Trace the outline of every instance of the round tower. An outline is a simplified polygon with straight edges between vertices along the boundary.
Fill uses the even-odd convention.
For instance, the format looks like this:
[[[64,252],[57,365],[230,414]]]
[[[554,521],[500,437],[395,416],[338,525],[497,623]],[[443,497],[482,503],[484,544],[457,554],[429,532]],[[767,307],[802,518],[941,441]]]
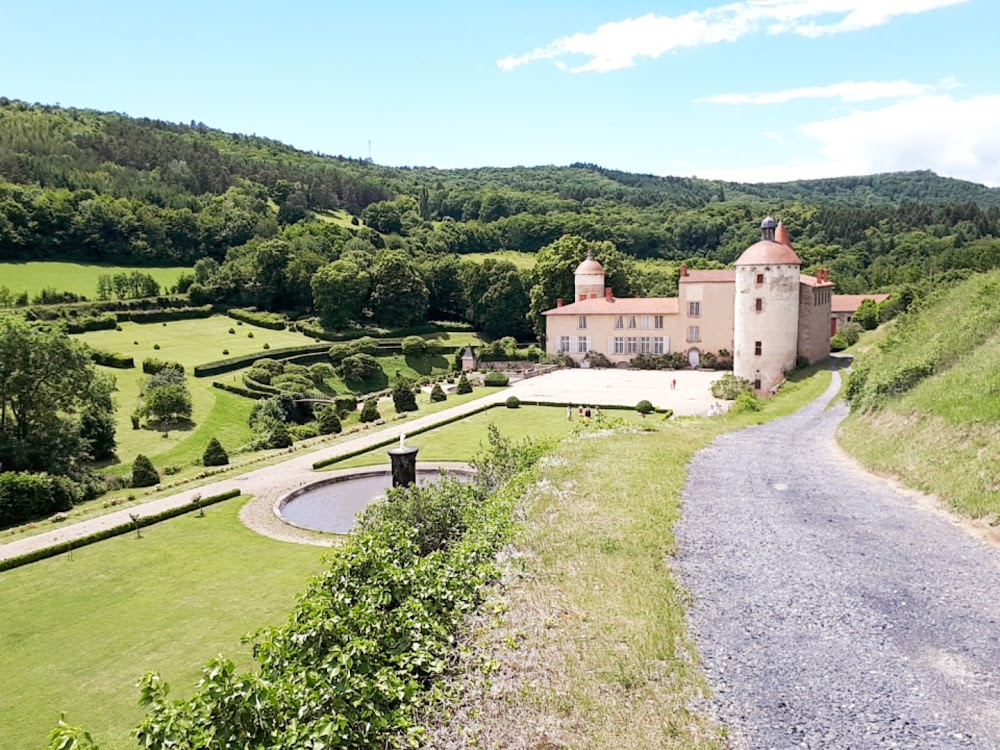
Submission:
[[[605,273],[601,264],[594,259],[592,251],[588,251],[587,258],[575,269],[575,301],[594,298],[603,298],[605,294]]]
[[[769,216],[761,223],[761,239],[746,250],[736,262],[736,279],[734,308],[734,374],[755,384],[758,390],[769,391],[784,379],[784,373],[794,368],[797,354],[800,272],[801,261],[790,245],[786,228]]]

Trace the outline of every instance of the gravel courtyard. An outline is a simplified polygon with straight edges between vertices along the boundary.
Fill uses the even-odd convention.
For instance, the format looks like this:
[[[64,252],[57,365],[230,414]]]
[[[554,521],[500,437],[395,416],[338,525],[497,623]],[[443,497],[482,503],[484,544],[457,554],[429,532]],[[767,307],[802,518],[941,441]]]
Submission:
[[[602,369],[568,369],[513,383],[514,394],[522,399],[589,404],[623,405],[632,406],[646,398],[656,407],[672,409],[679,416],[704,415],[714,401],[710,391],[710,384],[725,374],[721,372],[684,370],[674,371],[657,371]],[[671,390],[671,383],[676,378],[676,390]]]
[[[689,619],[714,695],[711,705],[741,748],[1000,748],[1000,553],[920,503],[919,498],[865,473],[837,450],[833,435],[847,408],[842,404],[823,411],[840,384],[837,372],[827,395],[792,416],[725,436],[696,456],[689,473],[679,534],[681,579],[694,596]]]

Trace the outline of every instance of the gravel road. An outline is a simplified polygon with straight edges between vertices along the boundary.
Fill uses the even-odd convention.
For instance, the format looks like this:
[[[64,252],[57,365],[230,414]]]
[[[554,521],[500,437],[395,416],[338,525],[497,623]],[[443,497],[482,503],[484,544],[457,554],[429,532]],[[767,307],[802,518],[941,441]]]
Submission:
[[[843,404],[823,410],[840,385],[837,372],[827,395],[790,417],[724,436],[697,455],[690,468],[679,535],[681,579],[693,594],[690,622],[713,693],[712,708],[731,733],[734,748],[1000,748],[1000,551],[968,534],[945,515],[928,509],[927,501],[864,472],[836,448],[833,431],[847,413]]]

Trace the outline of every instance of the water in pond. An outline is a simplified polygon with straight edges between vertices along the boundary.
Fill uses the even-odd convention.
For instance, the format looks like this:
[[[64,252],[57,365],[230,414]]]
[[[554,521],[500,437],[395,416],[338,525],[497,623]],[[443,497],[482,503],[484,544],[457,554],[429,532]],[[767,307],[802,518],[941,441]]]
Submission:
[[[284,519],[299,526],[325,532],[348,533],[355,524],[357,515],[372,502],[382,497],[391,486],[391,475],[387,468],[386,473],[350,477],[317,487],[289,500],[281,509],[281,514]],[[421,485],[439,480],[442,474],[437,470],[417,470],[417,482]],[[463,473],[452,473],[448,475],[466,482],[470,476]]]

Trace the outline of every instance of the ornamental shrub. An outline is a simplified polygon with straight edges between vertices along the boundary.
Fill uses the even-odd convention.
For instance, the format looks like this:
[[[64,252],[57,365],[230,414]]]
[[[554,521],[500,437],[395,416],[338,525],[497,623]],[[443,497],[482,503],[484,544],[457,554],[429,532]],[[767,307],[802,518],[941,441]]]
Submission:
[[[382,368],[376,359],[368,354],[360,353],[346,357],[341,364],[341,375],[345,380],[352,381],[358,381],[367,379],[375,376],[382,372]]]
[[[504,373],[492,371],[486,374],[483,381],[485,386],[497,387],[509,385],[509,377]]]
[[[430,394],[430,398],[431,402],[440,402],[445,401],[447,397],[444,391],[439,383],[436,383],[433,387]]]
[[[292,438],[284,422],[276,422],[272,428],[267,441],[267,448],[277,449],[290,447],[293,443]]]
[[[44,473],[0,472],[0,527],[9,527],[57,512],[68,511],[79,498],[79,492],[68,478],[56,477]]]
[[[739,413],[751,411],[754,412],[760,411],[761,407],[761,403],[759,397],[752,390],[747,390],[740,393],[737,397],[731,409],[731,413]]]
[[[599,352],[590,352],[585,358],[589,363],[591,368],[610,368],[614,366],[607,356]]]
[[[877,328],[879,322],[878,305],[874,300],[868,299],[862,301],[852,317],[852,322],[857,322],[864,330],[872,330]]]
[[[845,337],[839,332],[831,338],[830,344],[831,352],[838,352],[847,349],[850,345]]]
[[[727,373],[721,378],[712,383],[711,391],[714,398],[726,400],[733,400],[737,398],[741,392],[752,391],[752,384],[749,380],[738,377],[731,373]]]
[[[425,355],[428,349],[426,340],[419,336],[407,336],[402,343],[402,351],[404,355],[411,356],[418,356]]]
[[[329,348],[328,355],[332,363],[335,367],[340,365],[344,359],[356,353],[356,351],[351,345],[345,344],[335,344]]]
[[[651,414],[654,410],[654,408],[650,401],[644,399],[637,403],[635,408],[637,412],[644,415]]]
[[[321,434],[339,434],[342,430],[342,424],[335,407],[331,406],[327,406],[318,410],[317,415],[317,419],[319,430]]]
[[[392,390],[391,396],[397,413],[409,412],[418,410],[417,400],[412,386],[405,378],[399,378]]]
[[[154,486],[159,483],[160,478],[150,459],[143,454],[138,454],[133,462],[132,473],[131,486],[136,488],[143,487]]]
[[[203,465],[207,467],[210,466],[221,466],[229,464],[229,458],[227,453],[217,438],[213,437],[209,442],[203,454]]]
[[[516,409],[520,407],[520,403],[519,399],[515,396],[511,396],[506,399],[505,404],[506,408],[512,409]]]
[[[364,336],[354,342],[353,347],[356,352],[368,355],[374,355],[378,353],[379,345],[377,340],[370,336]]]
[[[363,423],[375,422],[381,419],[381,415],[378,408],[376,399],[370,398],[365,401],[360,417],[360,421]]]
[[[471,384],[468,379],[465,372],[462,372],[457,385],[456,392],[458,394],[464,394],[471,393],[473,389]]]

